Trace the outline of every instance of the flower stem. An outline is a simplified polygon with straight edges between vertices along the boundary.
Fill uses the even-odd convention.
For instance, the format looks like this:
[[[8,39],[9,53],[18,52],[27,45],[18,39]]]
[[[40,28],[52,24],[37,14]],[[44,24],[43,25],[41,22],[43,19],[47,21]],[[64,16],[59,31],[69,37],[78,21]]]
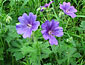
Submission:
[[[70,18],[69,17],[65,27],[65,32],[66,30],[66,29],[68,26]]]

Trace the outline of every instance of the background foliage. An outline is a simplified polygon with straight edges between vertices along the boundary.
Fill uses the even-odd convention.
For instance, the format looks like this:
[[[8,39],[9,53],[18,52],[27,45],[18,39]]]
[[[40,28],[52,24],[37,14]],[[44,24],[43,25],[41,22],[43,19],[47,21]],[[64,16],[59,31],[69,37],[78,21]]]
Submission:
[[[0,65],[84,65],[85,63],[85,0],[54,0],[54,4],[53,2],[49,9],[47,9],[43,12],[38,11],[38,8],[46,3],[48,3],[53,0],[0,0]],[[16,29],[16,23],[18,23],[18,17],[22,15],[25,11],[28,15],[30,11],[37,15],[37,20],[40,21],[40,24],[44,23],[47,19],[48,20],[54,19],[60,22],[60,26],[62,26],[64,30],[64,34],[63,37],[59,38],[57,38],[59,42],[59,45],[57,46],[53,45],[53,46],[50,45],[48,41],[44,40],[41,33],[40,34],[41,29],[41,25],[39,28],[36,32],[33,32],[33,37],[25,39],[22,38],[22,36],[17,34]],[[73,19],[69,16],[65,15],[62,14],[62,10],[59,9],[59,3],[63,3],[64,2],[69,2],[76,8],[78,12],[76,13],[77,15],[77,17]]]

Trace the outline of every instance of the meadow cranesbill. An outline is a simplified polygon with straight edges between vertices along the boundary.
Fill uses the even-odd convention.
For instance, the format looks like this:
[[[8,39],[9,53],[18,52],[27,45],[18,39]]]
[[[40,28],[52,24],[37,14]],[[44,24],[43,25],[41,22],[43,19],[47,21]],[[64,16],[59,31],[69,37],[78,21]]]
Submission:
[[[30,37],[32,33],[32,31],[36,31],[37,30],[39,25],[40,25],[40,22],[35,20],[37,19],[36,18],[37,16],[32,13],[29,13],[29,17],[25,12],[23,15],[18,18],[18,19],[20,23],[21,24],[17,24],[16,27],[16,29],[18,34],[23,34],[23,38]]]
[[[73,18],[77,17],[76,16],[75,12],[77,12],[77,10],[73,7],[75,6],[71,6],[69,1],[68,3],[64,2],[63,2],[63,6],[61,3],[60,6],[60,10],[61,8],[64,12],[66,14],[72,17]]]
[[[61,27],[59,27],[59,22],[58,22],[54,20],[53,19],[50,23],[48,20],[46,22],[41,25],[43,26],[41,26],[43,30],[40,32],[42,33],[45,40],[49,39],[49,42],[52,46],[53,44],[58,45],[58,41],[56,40],[55,36],[59,37],[63,36],[63,28]]]
[[[55,1],[50,1],[47,5],[47,3],[43,6],[39,7],[42,9],[40,10],[41,12],[44,11],[44,9],[50,6],[50,4],[54,2]]]

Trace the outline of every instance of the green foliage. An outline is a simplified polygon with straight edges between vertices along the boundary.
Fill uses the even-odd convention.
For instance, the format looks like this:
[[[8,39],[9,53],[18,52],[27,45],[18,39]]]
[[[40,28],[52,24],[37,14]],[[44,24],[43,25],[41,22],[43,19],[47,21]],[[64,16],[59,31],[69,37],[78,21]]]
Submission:
[[[80,27],[82,27],[82,30],[85,30],[85,21],[82,21]]]
[[[51,52],[52,51],[48,48],[49,44],[50,43],[45,43],[44,46],[41,42],[41,44],[35,43],[34,42],[32,46],[29,46],[29,44],[27,44],[31,42],[25,43],[19,43],[23,41],[18,40],[20,41],[18,43],[14,41],[12,44],[12,47],[7,50],[10,51],[13,55],[14,57],[15,55],[16,60],[19,60],[25,58],[26,56],[27,55],[28,59],[30,60],[30,64],[35,65],[39,64],[40,65],[40,61],[44,58],[44,59],[49,57],[49,55]],[[28,56],[27,54],[29,54]]]
[[[48,64],[43,64],[46,65],[51,65],[51,63],[46,63]]]
[[[6,40],[8,43],[14,40],[16,40],[16,38],[21,37],[17,34],[15,26],[8,26],[10,25],[6,26],[6,27],[8,30],[6,38]]]
[[[0,60],[3,60],[3,47],[1,48],[0,46]]]
[[[18,43],[14,41],[12,44],[12,47],[11,47],[7,50],[10,51],[14,54],[12,55],[15,56],[16,60],[19,60],[25,57],[25,54],[26,56],[28,52],[30,52],[31,47],[27,46],[27,44],[26,43],[22,44],[24,43]],[[26,50],[25,51],[25,49],[26,49]]]

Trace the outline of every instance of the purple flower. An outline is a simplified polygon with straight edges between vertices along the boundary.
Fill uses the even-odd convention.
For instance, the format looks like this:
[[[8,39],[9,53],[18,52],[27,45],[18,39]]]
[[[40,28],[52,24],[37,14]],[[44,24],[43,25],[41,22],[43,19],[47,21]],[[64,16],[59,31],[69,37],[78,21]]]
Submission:
[[[43,6],[39,7],[42,9],[40,11],[42,12],[45,8],[49,7],[51,3],[55,2],[54,1],[50,1],[47,5],[47,3]]]
[[[40,6],[41,9],[40,10],[41,12],[45,10],[43,9],[47,9],[43,6]]]
[[[47,2],[44,6],[45,8],[46,6],[46,8],[50,6],[50,4],[54,2],[55,1],[50,1],[47,5]]]
[[[52,46],[53,44],[58,45],[58,41],[56,40],[55,36],[59,37],[63,36],[63,28],[61,27],[59,27],[59,22],[53,20],[50,22],[47,20],[46,22],[41,25],[43,26],[41,26],[43,30],[40,32],[42,33],[45,40],[48,40],[49,38],[49,42]]]
[[[77,12],[77,10],[73,7],[75,6],[71,6],[69,1],[68,3],[64,2],[63,2],[63,6],[61,3],[60,6],[60,10],[61,8],[64,12],[66,14],[72,17],[73,18],[77,17],[76,16],[75,12]]]
[[[16,29],[18,34],[23,34],[23,38],[30,37],[32,33],[32,31],[36,31],[37,30],[39,25],[40,25],[40,22],[38,21],[36,21],[36,17],[38,17],[32,13],[29,13],[29,17],[25,12],[23,15],[18,18],[18,19],[20,23],[21,24],[16,25]]]

